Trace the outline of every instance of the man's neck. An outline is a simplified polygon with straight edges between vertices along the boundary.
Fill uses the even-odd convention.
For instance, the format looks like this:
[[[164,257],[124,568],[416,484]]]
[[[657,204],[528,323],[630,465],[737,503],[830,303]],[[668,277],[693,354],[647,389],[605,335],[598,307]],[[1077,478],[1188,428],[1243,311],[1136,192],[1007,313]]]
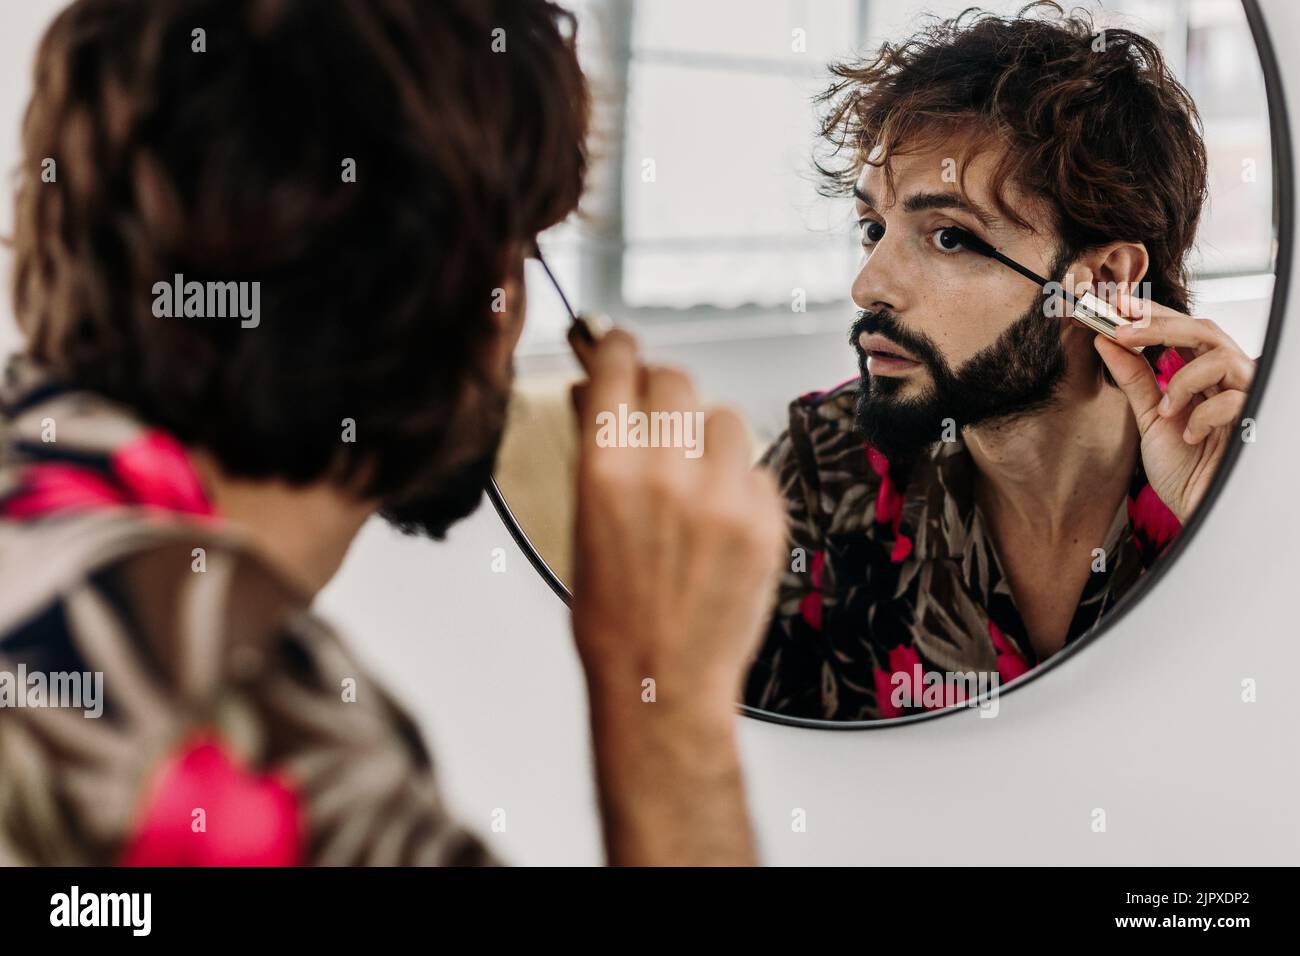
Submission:
[[[218,514],[276,570],[310,599],[335,575],[352,541],[374,508],[351,499],[335,486],[322,482],[296,487],[280,481],[234,478],[226,474],[211,456],[202,450],[188,449],[190,457]]]
[[[967,431],[964,439],[976,467],[976,494],[981,507],[998,527],[1019,529],[1047,545],[1068,542],[1080,528],[1109,522],[1126,493],[1139,449],[1139,434],[1126,398],[1118,388],[1105,386],[1099,377],[1085,376],[1087,381],[1064,379],[1052,407],[1008,423],[978,426]]]

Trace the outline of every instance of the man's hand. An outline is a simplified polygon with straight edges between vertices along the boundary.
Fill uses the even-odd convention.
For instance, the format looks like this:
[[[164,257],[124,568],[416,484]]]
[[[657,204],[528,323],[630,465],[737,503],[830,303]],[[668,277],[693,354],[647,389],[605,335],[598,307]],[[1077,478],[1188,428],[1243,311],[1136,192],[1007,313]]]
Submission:
[[[769,615],[785,538],[784,512],[772,475],[751,468],[745,427],[735,411],[716,409],[704,420],[702,456],[690,458],[683,447],[599,447],[599,414],[674,412],[692,420],[700,405],[691,380],[678,370],[640,367],[633,337],[616,329],[604,338],[591,359],[591,382],[574,389],[580,424],[573,614],[575,637],[590,688],[594,742],[609,856],[612,863],[752,863],[754,858],[734,740],[735,708],[743,678]]]
[[[1227,334],[1209,319],[1194,318],[1157,304],[1122,295],[1116,305],[1121,315],[1135,320],[1117,331],[1119,345],[1098,334],[1094,343],[1118,385],[1128,398],[1139,428],[1143,465],[1153,490],[1184,525],[1204,496],[1235,433],[1256,365]],[[1120,346],[1174,346],[1187,363],[1170,378],[1163,401],[1153,369],[1144,358]]]

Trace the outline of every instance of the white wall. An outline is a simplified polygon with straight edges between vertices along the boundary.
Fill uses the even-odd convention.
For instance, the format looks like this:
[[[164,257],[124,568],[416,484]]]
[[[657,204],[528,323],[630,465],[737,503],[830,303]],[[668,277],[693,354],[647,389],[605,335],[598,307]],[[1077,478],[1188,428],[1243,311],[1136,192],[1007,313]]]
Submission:
[[[1285,334],[1259,415],[1259,432],[1186,555],[1120,626],[1071,661],[1005,698],[996,720],[963,713],[911,727],[861,732],[812,732],[745,720],[741,731],[754,819],[766,861],[779,864],[1069,863],[1178,864],[1295,863],[1300,855],[1300,769],[1296,766],[1299,713],[1291,698],[1300,652],[1293,605],[1300,520],[1290,494],[1300,461],[1287,416],[1300,405],[1300,339]],[[402,538],[372,522],[319,604],[413,712],[431,741],[451,804],[510,859],[523,864],[589,864],[601,860],[580,675],[568,634],[567,611],[531,569],[487,506],[438,546]],[[41,23],[60,5],[54,0],[23,0],[0,12],[0,165],[11,166],[29,56]],[[1300,33],[1300,9],[1282,0],[1262,0],[1276,38]],[[1239,682],[1249,676],[1259,681],[1259,703],[1239,704]],[[1090,812],[1100,806],[1108,814],[1109,832],[1090,833]],[[1300,64],[1292,60],[1287,98],[1300,103]],[[494,547],[507,549],[507,573],[494,575],[489,562]],[[507,832],[486,833],[493,809],[507,810]],[[0,310],[0,347],[13,344],[6,302]],[[807,833],[791,833],[792,809],[808,811]],[[1300,319],[1295,295],[1287,324]],[[7,233],[8,196],[0,204]]]

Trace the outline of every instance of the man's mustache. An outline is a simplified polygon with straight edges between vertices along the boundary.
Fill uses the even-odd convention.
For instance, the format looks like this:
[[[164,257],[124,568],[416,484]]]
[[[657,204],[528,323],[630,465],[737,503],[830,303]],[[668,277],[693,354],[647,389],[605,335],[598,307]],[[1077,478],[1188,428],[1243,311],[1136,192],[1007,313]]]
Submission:
[[[860,363],[865,367],[866,356],[859,343],[859,338],[864,334],[879,334],[898,346],[900,350],[915,357],[923,364],[933,368],[935,364],[935,353],[929,342],[910,335],[890,312],[886,310],[876,311],[858,310],[856,319],[849,330],[849,342],[859,357]]]

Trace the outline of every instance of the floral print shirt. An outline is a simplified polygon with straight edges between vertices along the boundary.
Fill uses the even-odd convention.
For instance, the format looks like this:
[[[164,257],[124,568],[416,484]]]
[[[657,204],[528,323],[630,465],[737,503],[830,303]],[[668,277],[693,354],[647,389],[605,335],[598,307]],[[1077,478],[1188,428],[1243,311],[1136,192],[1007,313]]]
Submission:
[[[308,598],[261,561],[215,511],[181,444],[97,396],[55,383],[25,360],[16,360],[0,385],[0,865],[453,865],[495,863],[483,842],[452,819],[440,797],[431,760],[412,721],[365,673],[333,630],[310,612]],[[77,674],[86,688],[101,674],[98,701],[38,699],[31,690]]]
[[[745,685],[745,704],[783,716],[839,721],[863,721],[898,717],[963,702],[964,690],[949,674],[986,674],[988,684],[1004,685],[1039,665],[973,492],[973,462],[963,440],[937,442],[911,462],[892,462],[864,441],[853,425],[858,378],[830,390],[806,394],[790,404],[789,425],[761,461],[776,472],[787,505],[791,562],[781,581],[773,619]],[[1140,455],[1125,500],[1116,513],[1069,626],[1066,647],[1085,636],[1165,550],[1182,526],[1147,483]],[[1162,389],[1183,361],[1171,348],[1160,358],[1156,376]],[[921,685],[941,683],[949,689],[927,698]]]

